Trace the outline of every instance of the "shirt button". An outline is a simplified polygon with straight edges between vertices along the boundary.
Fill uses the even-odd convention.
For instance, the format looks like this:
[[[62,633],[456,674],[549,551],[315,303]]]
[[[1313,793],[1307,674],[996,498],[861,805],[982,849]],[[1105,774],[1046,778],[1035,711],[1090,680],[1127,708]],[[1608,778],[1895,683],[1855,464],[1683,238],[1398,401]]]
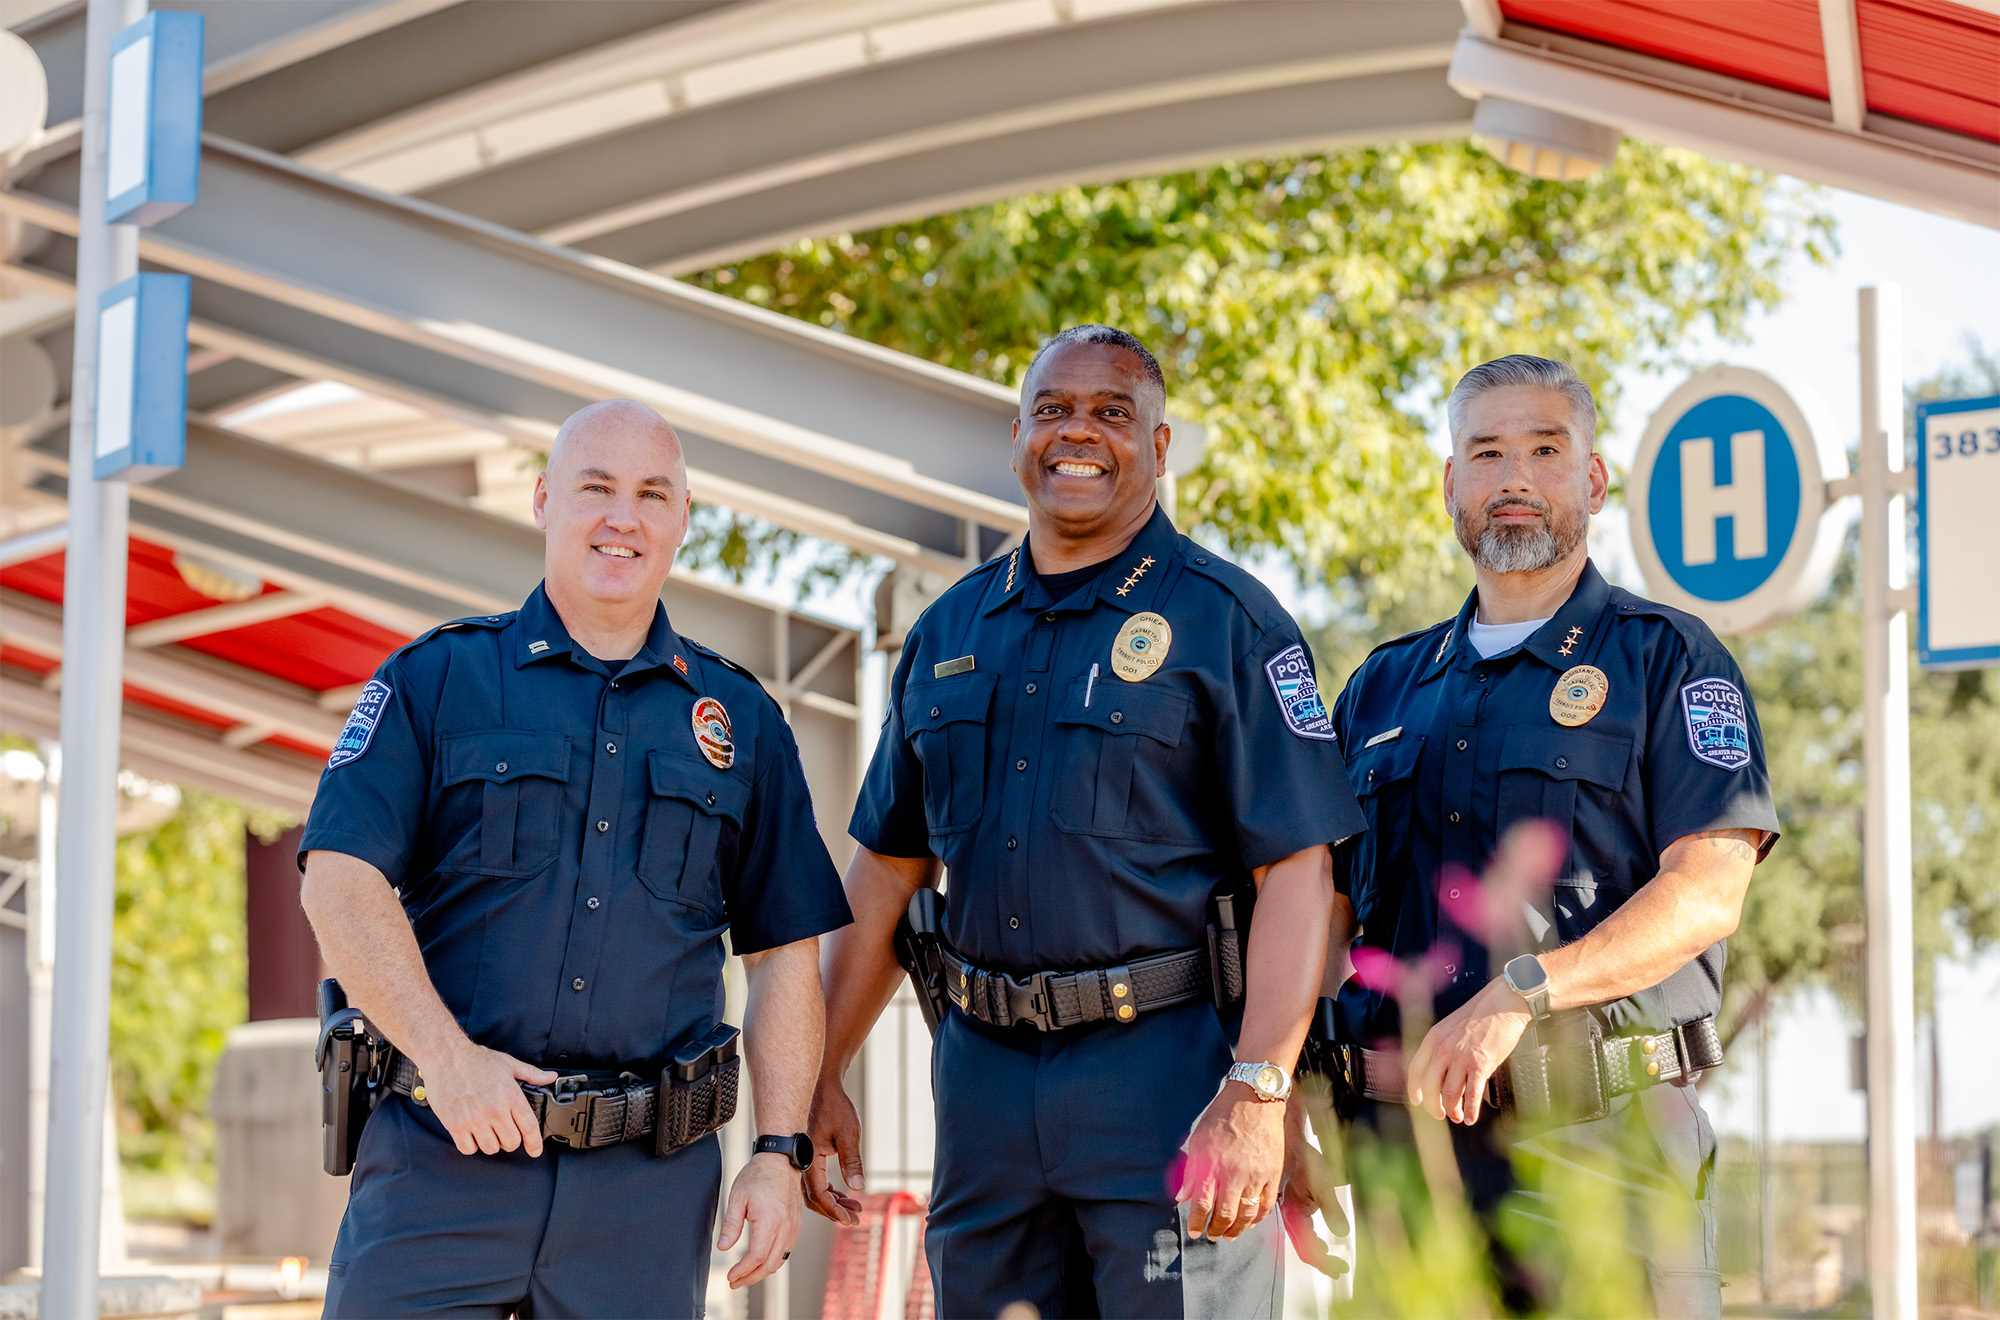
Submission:
[[[1037,685],[1030,681],[1025,688],[1025,692],[1030,695],[1036,694],[1037,689]]]
[[[503,761],[496,764],[496,773],[504,774],[508,768],[508,763]]]
[[[1009,922],[1010,929],[1018,929],[1020,925],[1019,917],[1010,917]]]
[[[585,982],[583,978],[578,978],[572,981],[572,989],[579,992],[583,990],[585,986]]]
[[[714,806],[716,802],[716,797],[712,792],[707,794],[706,799],[707,805]]]
[[[612,680],[609,685],[611,689],[615,690],[619,689],[620,685],[618,680]]]
[[[606,832],[609,828],[607,820],[599,820],[596,824],[596,829],[601,833]]]
[[[1481,683],[1487,682],[1489,677],[1488,673],[1484,671],[1480,671],[1477,675],[1477,681]]]
[[[936,706],[935,706],[930,709],[929,714],[931,718],[937,718],[941,713],[941,708]]]
[[[1052,622],[1055,620],[1056,616],[1054,612],[1049,612],[1044,614],[1043,619],[1046,621]]]
[[[1448,891],[1448,898],[1455,900],[1459,898],[1461,892],[1458,888],[1453,888]]]
[[[593,911],[597,910],[600,905],[600,900],[595,897],[590,897],[587,901],[587,909]]]
[[[1445,969],[1448,975],[1455,975],[1458,969],[1455,964],[1446,964]]]
[[[1369,782],[1373,782],[1376,777],[1376,772],[1374,769],[1370,769],[1367,773],[1366,777]]]
[[[1007,849],[1011,851],[1017,849],[1017,838],[1010,835],[1006,842]]]
[[[1024,758],[1016,761],[1015,767],[1017,771],[1024,771],[1027,767],[1028,763]]]
[[[1460,822],[1461,818],[1460,813],[1454,811],[1450,815],[1450,822],[1455,824]]]
[[[1556,757],[1556,766],[1561,769],[1566,769],[1569,764],[1566,757]]]
[[[1197,557],[1194,562],[1198,565],[1205,566],[1208,564],[1208,560],[1203,557]]]
[[[1110,722],[1114,724],[1121,724],[1123,718],[1122,711],[1113,711],[1110,716]]]
[[[617,750],[617,747],[615,743],[606,743],[606,749],[607,753],[615,754]]]
[[[1457,750],[1464,751],[1467,749],[1468,744],[1466,740],[1461,739],[1457,741],[1456,746]]]

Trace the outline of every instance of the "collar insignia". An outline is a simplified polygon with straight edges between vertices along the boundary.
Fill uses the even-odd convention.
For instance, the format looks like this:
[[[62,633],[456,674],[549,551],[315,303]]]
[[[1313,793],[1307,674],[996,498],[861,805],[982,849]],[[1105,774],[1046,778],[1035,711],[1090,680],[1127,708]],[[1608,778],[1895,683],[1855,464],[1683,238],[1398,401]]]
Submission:
[[[686,662],[680,655],[674,655],[672,662],[675,668],[684,676],[688,674],[689,668]]]
[[[1447,634],[1441,640],[1440,645],[1433,659],[1434,664],[1441,660],[1453,634],[1448,630]]]
[[[1573,626],[1569,631],[1564,643],[1558,650],[1558,654],[1566,657],[1571,654],[1575,647],[1581,640],[1583,629]]]
[[[1007,574],[1002,594],[1013,591],[1015,581],[1020,550],[1017,546],[1010,554],[1008,559]]]
[[[1127,596],[1132,588],[1156,561],[1153,557],[1146,555],[1132,571],[1123,584],[1117,589],[1116,594],[1121,597]]]
[[[528,649],[531,655],[539,654],[550,649],[549,644],[544,640],[536,640],[529,643]]]

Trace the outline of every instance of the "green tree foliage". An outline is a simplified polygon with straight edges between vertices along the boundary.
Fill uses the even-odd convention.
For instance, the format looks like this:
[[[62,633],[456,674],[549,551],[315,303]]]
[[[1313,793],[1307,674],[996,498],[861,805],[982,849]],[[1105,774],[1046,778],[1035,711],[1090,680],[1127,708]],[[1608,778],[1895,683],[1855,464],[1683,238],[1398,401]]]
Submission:
[[[1676,346],[1703,329],[1734,337],[1750,313],[1779,300],[1778,269],[1799,247],[1819,258],[1831,246],[1831,222],[1799,186],[1689,153],[1627,142],[1613,166],[1578,184],[1543,183],[1506,169],[1468,142],[1447,142],[1227,165],[1183,174],[1038,194],[911,223],[805,243],[694,277],[702,286],[1004,383],[1017,383],[1038,344],[1065,325],[1098,320],[1135,331],[1161,355],[1176,411],[1209,427],[1207,458],[1181,488],[1181,521],[1238,552],[1276,550],[1307,583],[1327,585],[1355,628],[1372,633],[1409,612],[1420,618],[1459,570],[1439,494],[1439,465],[1427,445],[1443,390],[1470,364],[1512,351],[1569,357],[1610,409],[1621,368],[1677,361]]]
[[[1785,835],[1751,888],[1742,929],[1730,942],[1727,1018],[1731,1029],[1753,1019],[1765,1000],[1803,983],[1829,984],[1860,1016],[1864,922],[1860,869],[1863,774],[1859,594],[1852,534],[1839,573],[1812,607],[1783,625],[1734,644],[1758,705]],[[1985,670],[1926,674],[1911,656],[1911,717],[1914,877],[1920,1002],[1929,1002],[1935,959],[2000,938],[2000,686]],[[2000,361],[1974,344],[1967,363],[1915,386],[1908,402],[2000,393]]]

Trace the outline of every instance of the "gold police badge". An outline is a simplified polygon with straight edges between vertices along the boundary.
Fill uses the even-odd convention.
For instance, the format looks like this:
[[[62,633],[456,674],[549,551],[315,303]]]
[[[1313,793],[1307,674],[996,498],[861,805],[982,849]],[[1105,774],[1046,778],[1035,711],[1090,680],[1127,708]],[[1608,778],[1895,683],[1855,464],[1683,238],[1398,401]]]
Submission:
[[[723,704],[711,697],[701,697],[695,705],[692,714],[692,723],[695,740],[704,757],[717,769],[726,770],[733,766],[734,754],[731,723]]]
[[[1573,667],[1562,675],[1552,692],[1550,699],[1550,714],[1558,723],[1568,727],[1576,727],[1586,724],[1602,710],[1608,696],[1608,678],[1600,669],[1588,664]]]
[[[1142,612],[1129,618],[1118,632],[1111,651],[1111,667],[1118,677],[1129,682],[1138,682],[1152,675],[1168,656],[1172,639],[1172,626],[1160,615],[1150,612]]]

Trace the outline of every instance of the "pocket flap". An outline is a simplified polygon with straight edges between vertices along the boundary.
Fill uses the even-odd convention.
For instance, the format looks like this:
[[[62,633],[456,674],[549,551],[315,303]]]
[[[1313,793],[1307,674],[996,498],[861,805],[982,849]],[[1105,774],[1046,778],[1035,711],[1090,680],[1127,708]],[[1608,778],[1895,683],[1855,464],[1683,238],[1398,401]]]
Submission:
[[[495,782],[511,782],[530,775],[566,782],[569,776],[569,736],[537,731],[502,729],[450,735],[441,740],[441,757],[444,787],[479,779]]]
[[[723,816],[741,824],[746,811],[751,788],[748,780],[733,772],[718,770],[705,760],[668,751],[655,750],[647,752],[651,789],[654,795],[684,800],[706,814]]]
[[[1622,787],[1633,751],[1629,736],[1602,734],[1580,729],[1509,726],[1503,745],[1499,770],[1535,770],[1558,780],[1583,780],[1612,790]]]
[[[1395,738],[1355,752],[1348,765],[1353,790],[1357,798],[1379,793],[1390,785],[1413,775],[1426,736],[1405,731]]]
[[[1073,678],[1057,720],[1059,724],[1095,726],[1110,734],[1139,734],[1153,739],[1171,748],[1177,746],[1189,721],[1190,698],[1171,688],[1133,684],[1101,674],[1089,694],[1090,706],[1085,706],[1086,689],[1092,686],[1087,678]]]
[[[907,684],[903,700],[903,719],[906,735],[939,728],[950,723],[964,721],[984,722],[987,716],[997,675],[973,673]]]

